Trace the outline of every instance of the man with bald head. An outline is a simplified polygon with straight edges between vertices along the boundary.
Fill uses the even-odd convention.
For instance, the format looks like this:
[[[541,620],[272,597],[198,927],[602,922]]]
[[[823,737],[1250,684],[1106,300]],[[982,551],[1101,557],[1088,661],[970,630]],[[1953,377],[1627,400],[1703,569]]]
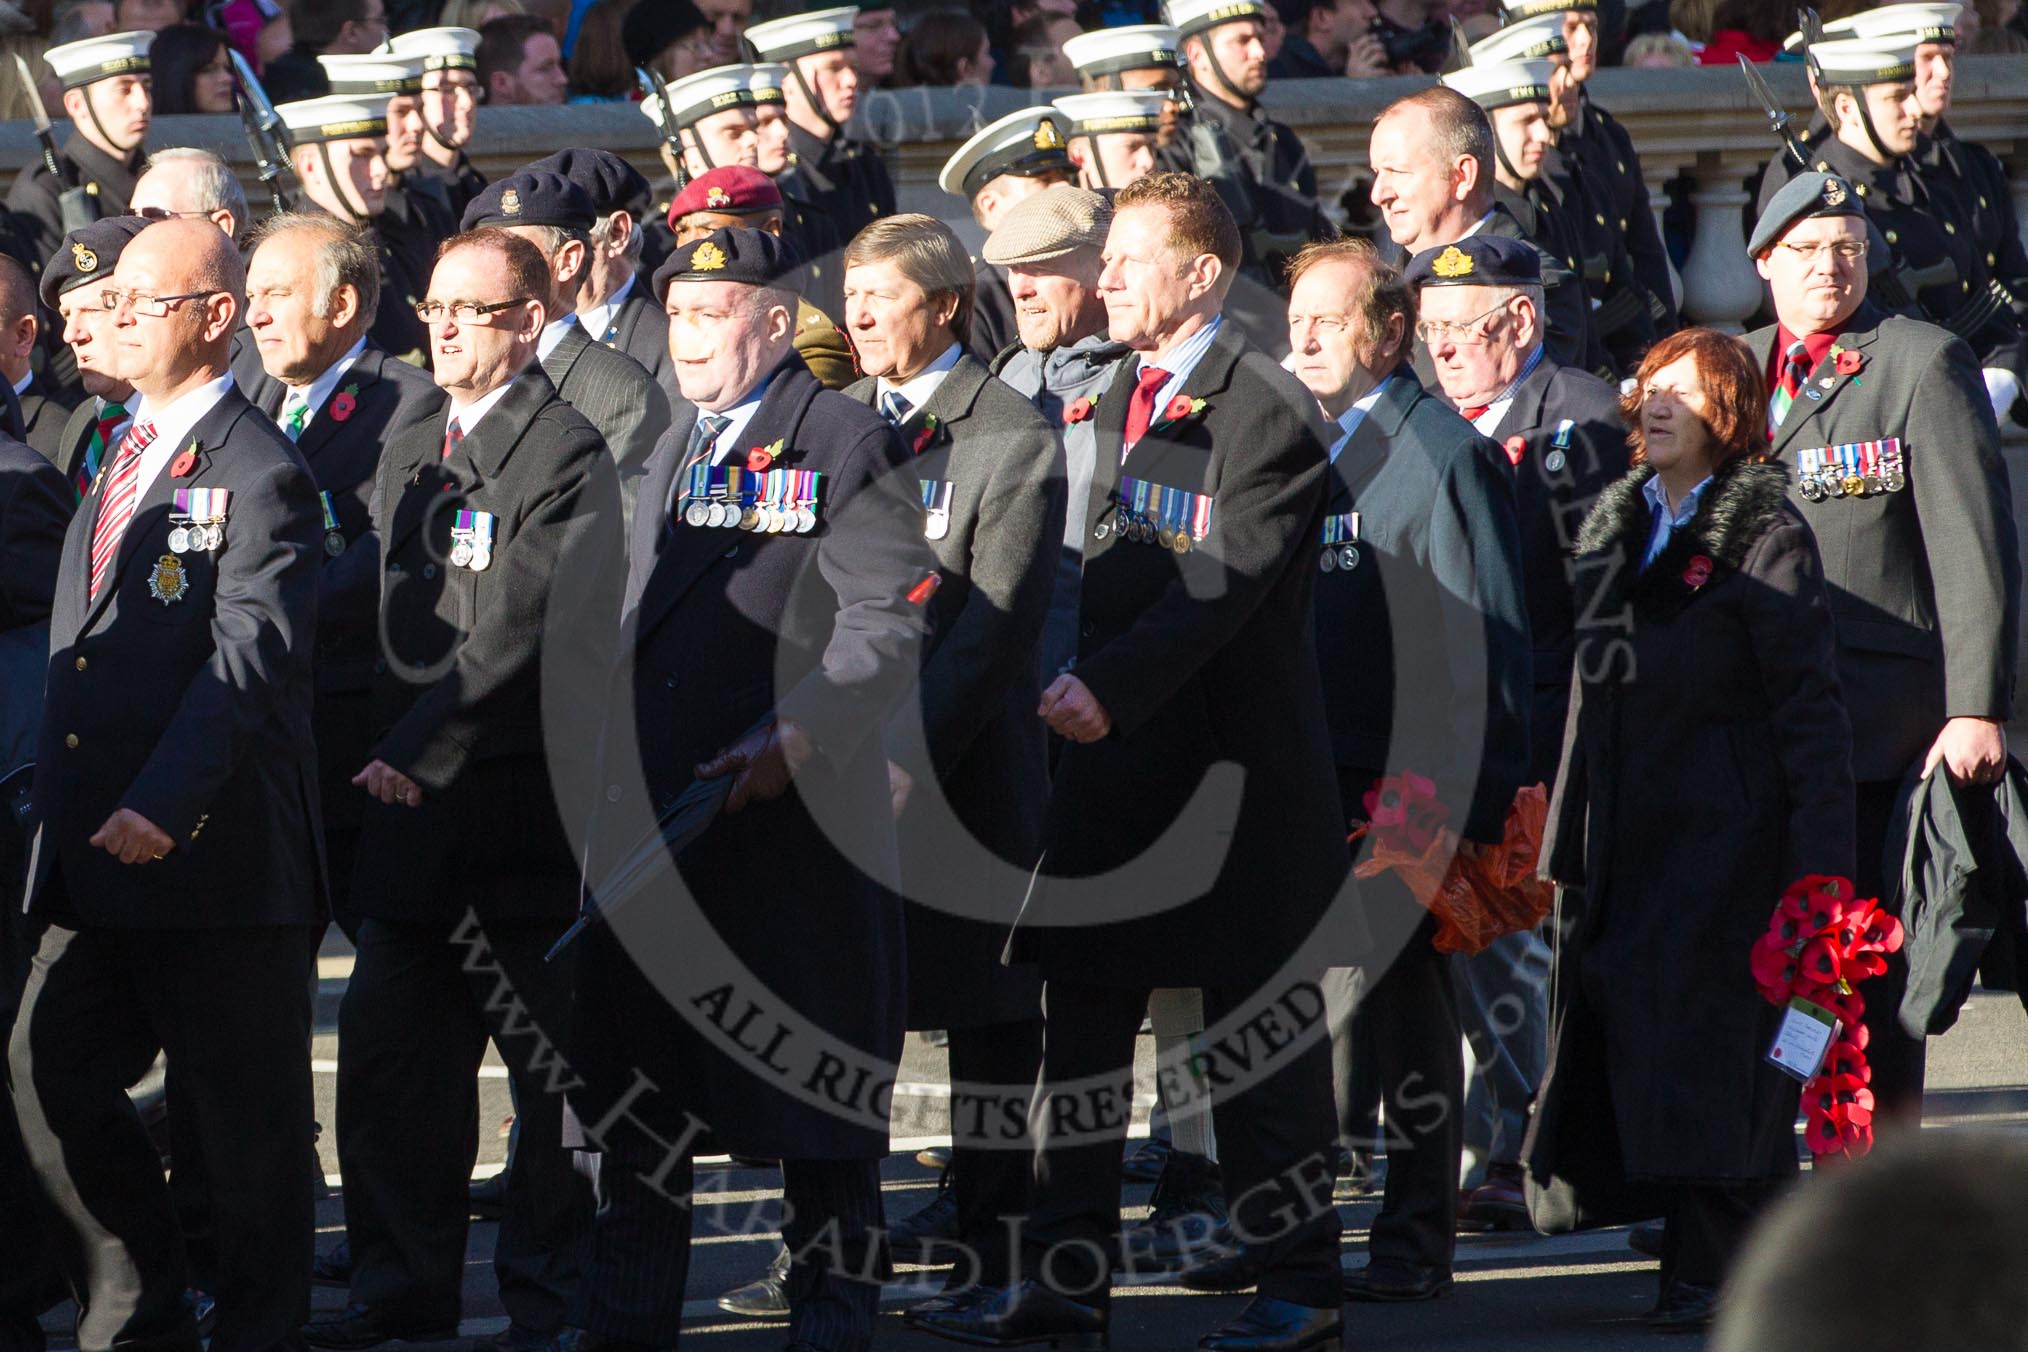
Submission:
[[[136,234],[96,296],[109,326],[107,359],[137,395],[131,427],[107,455],[67,533],[51,618],[49,677],[37,761],[40,826],[29,871],[27,913],[47,924],[10,1041],[10,1071],[21,1134],[51,1221],[50,1251],[79,1299],[78,1347],[95,1352],[116,1346],[199,1352],[181,1236],[159,1159],[124,1091],[161,1051],[178,1094],[179,1149],[199,1152],[214,1250],[219,1345],[253,1349],[290,1345],[307,1298],[313,1224],[309,1064],[311,960],[326,909],[316,820],[311,663],[321,532],[315,487],[295,449],[234,387],[227,356],[243,303],[243,265],[233,244],[208,220],[161,221]]]

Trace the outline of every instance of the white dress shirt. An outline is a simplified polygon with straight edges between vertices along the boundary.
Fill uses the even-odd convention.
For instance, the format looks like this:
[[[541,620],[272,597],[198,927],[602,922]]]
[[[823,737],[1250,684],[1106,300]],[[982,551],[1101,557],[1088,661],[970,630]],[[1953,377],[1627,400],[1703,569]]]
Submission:
[[[537,363],[545,362],[567,334],[570,328],[578,323],[577,316],[573,313],[547,323],[538,338],[537,353]]]
[[[1329,449],[1329,459],[1333,464],[1363,421],[1382,396],[1393,376],[1385,377],[1374,389],[1356,401],[1336,421],[1341,430],[1341,434]]]
[[[631,294],[635,286],[636,277],[630,274],[610,297],[580,314],[578,318],[594,341],[606,342],[619,310]]]
[[[877,379],[877,408],[885,417],[890,393],[899,394],[911,412],[921,409],[957,363],[962,353],[962,347],[954,342],[926,367],[909,380],[898,385],[883,377]]]
[[[1486,406],[1485,411],[1472,421],[1475,429],[1483,435],[1490,436],[1504,417],[1520,384],[1525,381],[1542,360],[1544,348],[1538,345],[1515,378],[1501,395]]]
[[[289,409],[299,404],[307,407],[310,416],[317,414],[324,406],[352,366],[363,353],[367,339],[363,334],[350,349],[306,387],[291,387],[287,391],[277,420],[278,424],[286,428]]]
[[[191,430],[234,388],[235,383],[229,371],[212,381],[188,391],[158,409],[144,396],[137,397],[133,415],[134,423],[148,422],[154,425],[154,438],[141,456],[136,487],[136,501],[146,495],[155,479],[175,455],[188,448]],[[116,455],[116,448],[108,448],[109,459]]]
[[[458,421],[462,437],[471,436],[484,416],[502,399],[515,383],[511,380],[462,406],[452,401],[445,426],[447,435],[449,420],[453,418]]]

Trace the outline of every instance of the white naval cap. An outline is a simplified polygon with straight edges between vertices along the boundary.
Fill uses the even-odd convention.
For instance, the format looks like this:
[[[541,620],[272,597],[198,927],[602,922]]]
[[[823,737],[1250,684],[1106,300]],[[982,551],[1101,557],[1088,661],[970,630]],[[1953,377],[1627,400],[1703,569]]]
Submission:
[[[1549,83],[1553,68],[1547,59],[1471,66],[1443,75],[1440,82],[1464,95],[1487,111],[1524,103],[1545,102],[1550,98]]]
[[[752,25],[745,30],[744,38],[758,60],[786,62],[805,55],[854,45],[858,5],[809,12]]]
[[[1164,0],[1163,13],[1164,22],[1176,29],[1180,38],[1188,38],[1230,22],[1261,19],[1267,10],[1266,0]]]
[[[1935,43],[1954,46],[1957,41],[1956,22],[1964,6],[1957,3],[1906,3],[1889,5],[1867,11],[1823,25],[1826,40],[1859,39],[1873,41],[1906,41],[1916,44]],[[1799,32],[1790,34],[1784,45],[1788,51],[1802,46],[1803,35]]]
[[[1820,85],[1865,86],[1913,79],[1916,42],[1906,38],[1892,41],[1851,39],[1822,41],[1809,45],[1807,62]]]
[[[996,120],[972,136],[944,165],[937,181],[942,191],[969,200],[989,182],[1005,173],[1029,177],[1056,170],[1075,172],[1066,148],[1065,117],[1049,104],[1024,108]]]
[[[385,136],[388,95],[329,95],[277,105],[275,111],[281,120],[290,145]]]
[[[1502,18],[1504,23],[1511,24],[1524,20],[1553,14],[1559,16],[1567,12],[1595,12],[1598,7],[1598,0],[1502,0]]]
[[[147,74],[150,70],[149,49],[156,35],[151,31],[110,34],[48,48],[43,57],[66,90],[125,74]]]
[[[424,72],[420,59],[400,59],[383,52],[366,54],[320,55],[317,59],[325,73],[333,95],[409,94],[420,92]]]
[[[710,115],[732,108],[753,106],[756,100],[751,88],[754,68],[744,63],[710,68],[665,85],[673,128],[679,130],[693,125]],[[664,125],[662,100],[651,95],[642,105],[644,113],[659,126]]]
[[[1071,123],[1070,136],[1084,136],[1133,132],[1154,132],[1160,130],[1165,107],[1173,96],[1165,90],[1095,92],[1063,96],[1054,101],[1054,108]]]
[[[419,61],[424,73],[447,69],[477,70],[476,53],[482,35],[474,29],[456,26],[442,26],[415,30],[393,36],[383,49],[384,53],[402,61]]]
[[[1101,29],[1081,34],[1065,41],[1061,49],[1064,57],[1080,75],[1096,78],[1131,70],[1176,68],[1179,64],[1180,37],[1177,30],[1166,25],[1144,24]]]
[[[1512,23],[1474,44],[1469,49],[1474,64],[1481,65],[1545,59],[1554,56],[1567,54],[1568,44],[1564,35],[1561,10]]]
[[[789,74],[789,69],[785,64],[770,62],[756,63],[750,67],[749,88],[756,104],[777,104],[785,102],[784,86]]]

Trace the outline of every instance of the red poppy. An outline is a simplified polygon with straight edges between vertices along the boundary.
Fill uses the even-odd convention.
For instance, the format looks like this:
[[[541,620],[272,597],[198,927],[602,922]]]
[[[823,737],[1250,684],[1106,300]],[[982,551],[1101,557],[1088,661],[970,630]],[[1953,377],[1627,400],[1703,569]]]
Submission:
[[[1864,363],[1863,355],[1856,350],[1842,349],[1835,356],[1835,368],[1838,373],[1844,375],[1852,375],[1862,370]]]
[[[1525,438],[1517,434],[1507,438],[1504,444],[1504,450],[1511,464],[1517,467],[1526,456],[1527,448],[1527,443]]]
[[[1427,850],[1440,832],[1448,815],[1448,808],[1437,801],[1434,782],[1410,771],[1398,776],[1383,777],[1363,795],[1362,803],[1375,833],[1392,835],[1396,842],[1417,853]]]
[[[914,439],[912,447],[913,452],[919,454],[927,448],[935,438],[936,430],[933,426],[926,426],[919,431]]]
[[[1804,947],[1798,961],[1801,978],[1815,985],[1835,986],[1843,975],[1842,960],[1836,945],[1829,937],[1820,936],[1810,940]]]
[[[172,463],[170,467],[170,474],[172,478],[180,478],[189,476],[193,472],[195,465],[195,454],[194,449],[187,449],[179,454]]]
[[[356,401],[351,390],[338,392],[331,400],[328,411],[333,421],[342,423],[348,420],[356,408]]]
[[[1856,947],[1861,951],[1885,953],[1893,953],[1901,950],[1905,937],[1905,929],[1898,918],[1879,909],[1877,904],[1869,904],[1870,908],[1859,924],[1856,934]]]
[[[746,462],[746,470],[751,473],[765,473],[769,470],[774,458],[768,451],[762,448],[753,448],[747,453]]]
[[[1872,1073],[1862,1050],[1853,1042],[1841,1037],[1827,1053],[1823,1068],[1824,1074],[1853,1077],[1862,1083],[1870,1083]]]
[[[1799,971],[1795,956],[1773,935],[1766,935],[1756,942],[1750,954],[1750,968],[1757,987],[1770,1003],[1783,1004],[1788,1000]]]
[[[1700,588],[1708,582],[1712,574],[1713,566],[1711,559],[1700,554],[1691,557],[1682,574],[1683,583],[1694,589]]]
[[[1190,415],[1193,410],[1193,402],[1189,397],[1179,394],[1171,399],[1164,409],[1164,419],[1171,421],[1179,420]]]
[[[1092,416],[1094,409],[1093,401],[1088,397],[1080,397],[1065,408],[1063,417],[1066,424],[1076,424],[1087,420]]]

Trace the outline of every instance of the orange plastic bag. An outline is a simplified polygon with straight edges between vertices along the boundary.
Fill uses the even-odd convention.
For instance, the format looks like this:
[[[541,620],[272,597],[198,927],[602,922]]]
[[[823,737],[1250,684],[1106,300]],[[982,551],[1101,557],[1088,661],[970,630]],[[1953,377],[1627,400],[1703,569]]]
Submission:
[[[1476,954],[1502,935],[1532,928],[1548,914],[1554,902],[1554,885],[1535,876],[1549,804],[1542,784],[1521,789],[1506,816],[1502,840],[1471,859],[1458,853],[1459,835],[1441,824],[1448,812],[1434,801],[1434,783],[1412,773],[1382,780],[1365,803],[1371,822],[1354,829],[1351,840],[1372,836],[1372,852],[1354,868],[1356,877],[1369,880],[1392,868],[1439,923],[1433,943],[1439,952]]]

